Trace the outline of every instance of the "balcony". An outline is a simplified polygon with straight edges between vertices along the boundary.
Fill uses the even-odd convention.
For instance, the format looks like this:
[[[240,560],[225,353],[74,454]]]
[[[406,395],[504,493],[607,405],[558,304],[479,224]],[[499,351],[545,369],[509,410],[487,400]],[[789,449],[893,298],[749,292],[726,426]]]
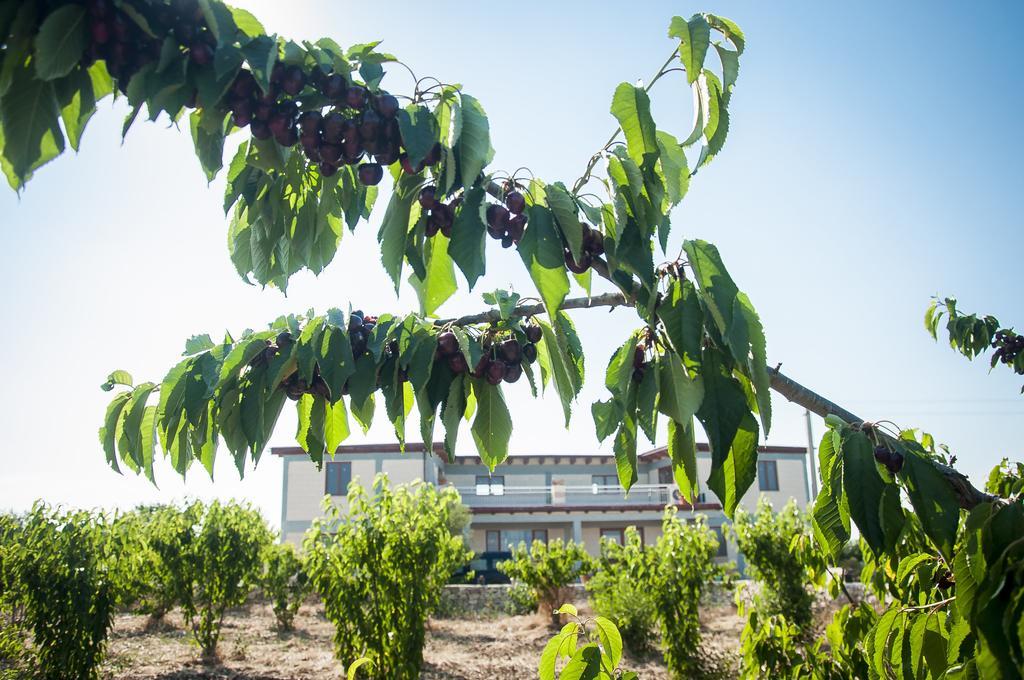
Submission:
[[[593,508],[597,507],[620,508],[662,506],[669,503],[682,503],[674,484],[634,484],[627,496],[620,485],[600,485],[596,484],[575,486],[555,484],[548,486],[499,486],[493,485],[455,486],[465,504],[472,509],[501,508],[505,509],[520,508],[527,510],[531,508],[556,509]],[[698,505],[705,503],[704,494],[700,494],[697,500]]]

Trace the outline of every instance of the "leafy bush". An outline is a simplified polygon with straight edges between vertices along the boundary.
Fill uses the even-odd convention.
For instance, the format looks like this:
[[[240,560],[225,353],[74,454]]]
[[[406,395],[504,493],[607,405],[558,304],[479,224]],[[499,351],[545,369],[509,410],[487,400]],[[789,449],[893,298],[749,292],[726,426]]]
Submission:
[[[165,563],[151,545],[151,540],[160,533],[163,522],[173,522],[183,511],[171,505],[140,506],[117,516],[114,520],[110,539],[112,543],[111,552],[117,556],[115,567],[124,605],[133,605],[137,611],[148,615],[154,620],[159,620],[176,605],[173,577]]]
[[[603,538],[596,570],[586,586],[595,610],[600,615],[617,622],[625,645],[633,654],[643,654],[652,648],[658,623],[656,615],[654,595],[650,589],[651,574],[656,559],[653,551],[645,549],[642,538],[633,526],[626,529],[624,545]]]
[[[538,601],[533,589],[521,582],[517,581],[512,583],[507,593],[508,601],[506,607],[506,613],[514,616],[530,614],[536,611],[538,607]]]
[[[707,525],[703,515],[686,522],[679,519],[675,508],[667,508],[663,517],[662,534],[653,547],[654,561],[646,579],[653,598],[669,673],[675,678],[688,678],[698,673],[710,672],[711,659],[702,654],[699,616],[700,602],[705,588],[714,581],[726,577],[726,568],[715,562],[718,546],[718,537]]]
[[[5,609],[9,611],[12,606],[23,608],[25,626],[31,633],[35,666],[43,678],[83,680],[96,677],[109,631],[112,626],[117,593],[109,568],[109,560],[106,552],[109,527],[102,516],[86,512],[61,513],[37,503],[18,530],[5,529],[3,565]],[[15,648],[17,631],[7,630],[4,645],[10,649]]]
[[[201,502],[194,502],[182,510],[164,515],[154,524],[149,536],[149,545],[159,557],[176,601],[180,604],[184,617],[204,655],[214,656],[224,616],[227,608],[242,605],[261,575],[263,548],[271,542],[272,536],[260,513],[247,504],[214,502],[205,507]]]
[[[520,543],[514,550],[511,558],[499,564],[498,569],[516,582],[524,584],[531,589],[541,610],[547,613],[553,613],[560,603],[567,600],[569,593],[566,587],[578,581],[582,575],[591,572],[593,565],[593,560],[582,545],[572,541],[564,542],[560,539],[556,539],[546,544],[537,540],[528,548],[525,543]]]
[[[266,545],[263,556],[264,568],[261,580],[261,587],[265,596],[269,598],[279,627],[283,630],[292,630],[295,617],[305,597],[309,591],[310,584],[301,558],[293,545],[286,543]]]
[[[344,661],[365,656],[373,661],[368,667],[372,677],[391,680],[410,680],[419,677],[427,616],[437,607],[442,589],[455,571],[470,559],[472,553],[464,547],[462,535],[452,535],[451,515],[461,502],[457,491],[419,483],[391,488],[382,474],[374,482],[372,496],[356,482],[348,486],[348,511],[343,513],[325,498],[325,517],[315,521],[305,538],[306,565],[311,581],[323,600],[327,617],[336,627],[334,642],[337,659]]]
[[[824,557],[812,539],[808,517],[792,501],[776,514],[770,502],[762,498],[754,514],[738,511],[732,527],[739,549],[745,557],[749,576],[759,583],[759,591],[755,599],[757,609],[763,617],[781,614],[805,636],[810,634],[813,621],[814,584],[823,584],[822,578],[825,568]]]

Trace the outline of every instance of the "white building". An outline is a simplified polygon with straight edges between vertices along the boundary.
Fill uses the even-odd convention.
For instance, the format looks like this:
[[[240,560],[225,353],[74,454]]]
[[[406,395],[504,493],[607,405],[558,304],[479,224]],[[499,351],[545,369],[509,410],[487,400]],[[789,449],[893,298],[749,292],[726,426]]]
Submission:
[[[281,525],[283,539],[298,544],[314,518],[320,516],[324,495],[330,495],[339,507],[344,507],[346,488],[353,478],[368,489],[377,473],[386,473],[392,485],[421,480],[434,484],[455,486],[472,513],[469,542],[477,553],[505,551],[522,541],[561,539],[582,542],[593,555],[598,553],[601,535],[620,541],[626,527],[636,525],[646,543],[653,543],[659,534],[664,505],[675,504],[684,518],[691,513],[701,513],[720,536],[726,519],[714,494],[702,492],[693,506],[681,500],[672,477],[671,466],[664,446],[638,455],[638,482],[626,496],[619,485],[613,457],[604,455],[512,455],[491,474],[477,456],[458,456],[453,463],[446,462],[439,443],[431,456],[422,444],[407,444],[403,454],[396,443],[340,446],[333,460],[327,460],[320,471],[299,447],[274,447],[273,452],[283,460],[282,510]],[[778,508],[793,498],[802,509],[808,505],[810,494],[806,447],[764,446],[759,448],[757,478],[740,505],[752,511],[763,494]],[[711,461],[707,444],[698,444],[698,479],[708,478]],[[742,570],[742,558],[731,543],[723,542],[719,557],[723,560],[735,560]]]

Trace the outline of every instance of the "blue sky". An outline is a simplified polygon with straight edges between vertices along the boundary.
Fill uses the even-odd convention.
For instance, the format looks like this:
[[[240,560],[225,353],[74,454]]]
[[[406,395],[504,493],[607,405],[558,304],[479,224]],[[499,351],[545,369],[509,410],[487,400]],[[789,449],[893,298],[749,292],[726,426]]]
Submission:
[[[1019,121],[1024,87],[1024,56],[1014,47],[1024,5],[988,2],[970,9],[950,3],[638,3],[528,2],[498,7],[491,3],[283,3],[243,1],[271,30],[296,38],[334,37],[342,45],[377,39],[420,73],[459,83],[481,100],[490,116],[497,169],[527,165],[543,179],[571,181],[615,126],[607,108],[617,83],[648,77],[674,47],[665,34],[670,16],[704,10],[727,15],[742,25],[748,41],[732,106],[732,129],[722,154],[695,178],[687,198],[674,215],[673,254],[684,235],[716,242],[734,277],[756,305],[767,331],[770,361],[800,381],[863,416],[926,429],[951,447],[976,483],[1003,456],[1022,458],[1022,379],[963,359],[927,336],[920,319],[931,294],[957,294],[963,307],[1024,324],[1024,309],[1015,280],[1024,241],[1019,205],[1024,137]],[[281,313],[349,304],[374,312],[411,310],[416,300],[409,289],[397,301],[378,263],[375,221],[346,236],[337,259],[320,278],[298,275],[286,297],[241,283],[228,260],[219,179],[207,188],[186,130],[139,123],[122,147],[117,134],[125,109],[107,103],[89,126],[79,157],[67,155],[40,171],[22,196],[0,191],[0,269],[7,277],[0,312],[7,320],[5,382],[0,391],[0,431],[5,432],[0,479],[0,507],[26,508],[37,498],[66,505],[115,507],[192,495],[249,497],[273,519],[279,517],[280,463],[268,457],[241,481],[225,455],[212,482],[197,468],[183,484],[165,464],[158,468],[160,488],[106,469],[96,436],[108,395],[97,388],[111,368],[123,368],[144,379],[161,379],[191,334],[260,326]],[[576,313],[587,356],[589,376],[571,427],[565,430],[553,398],[533,401],[522,384],[508,391],[516,422],[512,451],[582,453],[597,450],[588,404],[602,395],[600,375],[611,351],[636,324],[631,312]],[[489,274],[474,293],[449,301],[442,315],[480,309],[479,292],[505,286],[529,295],[533,290],[514,253],[489,250]],[[690,122],[690,100],[683,79],[668,77],[652,93],[658,127],[683,134]],[[776,399],[771,444],[805,443],[802,410]],[[281,419],[274,443],[292,443],[294,414]],[[349,443],[390,438],[390,426],[382,420],[366,438],[353,437]],[[384,84],[399,92],[410,85],[397,69]],[[462,451],[473,450],[466,431]]]

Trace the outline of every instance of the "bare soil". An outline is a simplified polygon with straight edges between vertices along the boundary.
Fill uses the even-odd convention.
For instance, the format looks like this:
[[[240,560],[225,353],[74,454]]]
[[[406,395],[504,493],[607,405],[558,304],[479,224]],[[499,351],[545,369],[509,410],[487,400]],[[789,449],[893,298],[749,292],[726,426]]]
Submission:
[[[336,680],[343,675],[342,666],[333,656],[333,627],[317,605],[303,605],[293,632],[278,632],[269,606],[258,603],[230,612],[225,621],[219,646],[220,659],[204,662],[177,612],[170,613],[161,624],[152,625],[144,615],[118,614],[111,636],[102,676],[106,680]],[[491,618],[478,620],[438,619],[430,621],[424,656],[423,678],[434,680],[497,680],[534,677],[542,648],[553,633],[543,618],[535,615]],[[731,606],[704,611],[702,629],[705,651],[723,663],[734,666],[742,623]],[[642,660],[627,655],[622,667],[638,671],[640,678],[668,678],[665,666],[657,654]]]

